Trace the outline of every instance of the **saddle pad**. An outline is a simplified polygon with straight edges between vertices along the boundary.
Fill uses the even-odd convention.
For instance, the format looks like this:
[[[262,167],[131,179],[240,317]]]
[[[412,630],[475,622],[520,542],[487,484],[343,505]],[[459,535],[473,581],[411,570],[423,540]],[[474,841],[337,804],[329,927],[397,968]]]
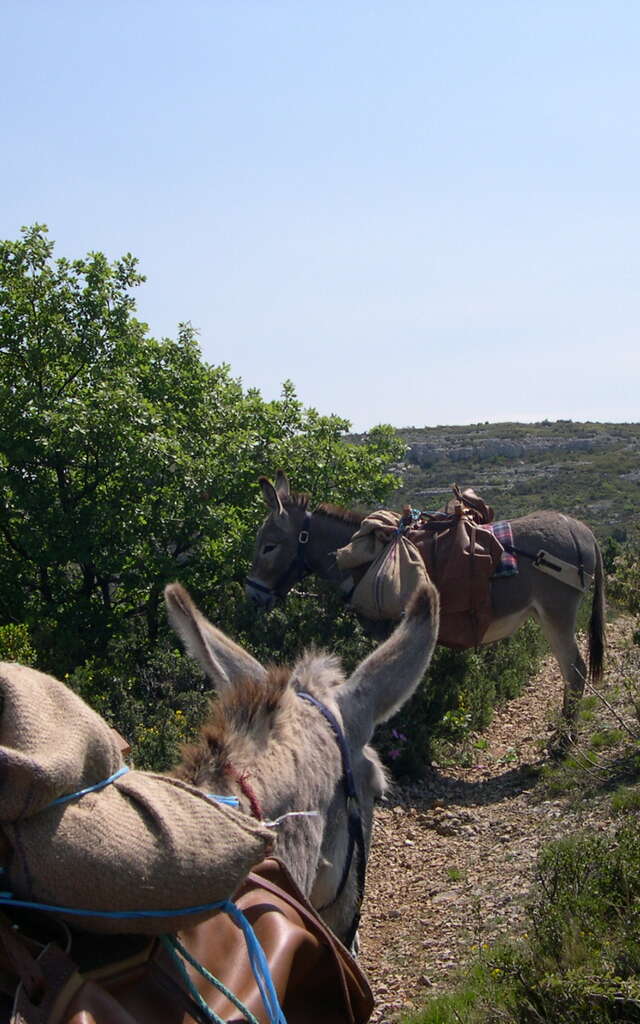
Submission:
[[[513,537],[511,523],[508,521],[499,521],[494,523],[484,524],[479,524],[478,528],[490,531],[502,545],[504,549],[501,556],[500,562],[496,570],[493,574],[492,578],[499,578],[518,574],[519,570],[517,557],[513,550]]]

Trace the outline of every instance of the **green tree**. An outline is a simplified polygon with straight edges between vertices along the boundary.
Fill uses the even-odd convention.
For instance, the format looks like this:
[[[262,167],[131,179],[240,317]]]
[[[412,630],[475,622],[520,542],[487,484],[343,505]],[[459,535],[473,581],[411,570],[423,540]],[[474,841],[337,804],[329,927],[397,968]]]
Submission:
[[[304,408],[287,382],[278,401],[265,402],[256,390],[245,391],[226,365],[212,367],[202,360],[194,329],[181,324],[177,339],[155,340],[136,316],[132,290],[144,280],[131,254],[113,262],[97,251],[77,260],[55,259],[45,226],[34,225],[17,241],[0,242],[0,538],[0,624],[26,623],[41,665],[65,673],[90,658],[104,656],[112,638],[132,635],[138,644],[154,643],[159,631],[162,589],[167,581],[178,577],[204,595],[215,595],[230,615],[228,583],[243,578],[257,524],[263,513],[256,477],[283,465],[299,485],[342,502],[381,502],[393,485],[387,468],[404,450],[390,428],[377,428],[360,444],[344,443],[348,421]]]

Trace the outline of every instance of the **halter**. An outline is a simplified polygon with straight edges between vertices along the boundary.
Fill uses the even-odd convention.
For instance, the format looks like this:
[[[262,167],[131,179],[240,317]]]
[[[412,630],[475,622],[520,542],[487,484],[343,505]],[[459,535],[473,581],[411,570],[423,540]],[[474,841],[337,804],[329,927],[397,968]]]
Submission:
[[[305,509],[303,524],[298,535],[296,553],[292,562],[287,569],[283,572],[274,585],[270,587],[249,576],[245,577],[248,586],[257,591],[266,594],[270,597],[276,598],[287,592],[294,584],[301,581],[310,570],[306,557],[306,547],[309,542],[312,513]]]
[[[366,865],[366,848],[359,802],[354,779],[349,752],[343,731],[336,717],[331,710],[316,698],[304,691],[298,691],[297,696],[316,707],[325,718],[333,732],[341,754],[343,774],[342,775],[347,808],[349,839],[347,854],[340,882],[332,900],[317,909],[322,912],[337,902],[345,887],[351,870],[356,845],[359,853],[358,864],[358,900],[356,912],[344,942],[347,948],[351,947],[356,935],[360,919],[360,908],[364,896]]]
[[[297,691],[297,696],[316,707],[328,723],[333,733],[340,751],[342,763],[342,777],[347,807],[348,827],[348,848],[344,866],[338,887],[333,898],[322,906],[316,909],[320,912],[335,904],[344,891],[351,870],[356,846],[359,850],[358,869],[357,909],[344,941],[345,947],[350,948],[355,938],[360,920],[360,909],[364,896],[366,868],[366,847],[358,797],[349,752],[344,733],[336,717],[328,707],[306,691]],[[237,771],[231,764],[227,764],[224,771],[238,783],[244,795],[249,801],[253,816],[259,820],[263,820],[263,813],[254,791],[247,781],[247,775]]]

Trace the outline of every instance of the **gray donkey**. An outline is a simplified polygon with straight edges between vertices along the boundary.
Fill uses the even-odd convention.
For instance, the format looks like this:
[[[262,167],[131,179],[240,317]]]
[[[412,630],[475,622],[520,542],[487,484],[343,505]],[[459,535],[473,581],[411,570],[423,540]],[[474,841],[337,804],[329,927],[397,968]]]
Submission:
[[[560,737],[561,743],[575,735],[578,707],[587,675],[587,668],[576,642],[576,616],[583,592],[535,567],[536,554],[541,550],[580,569],[585,579],[593,576],[594,588],[592,608],[588,631],[589,675],[591,681],[596,684],[602,676],[605,641],[605,608],[603,563],[600,548],[591,530],[582,522],[555,511],[540,511],[511,521],[513,540],[519,563],[518,574],[493,579],[491,584],[492,620],[481,642],[487,644],[509,636],[529,617],[534,617],[540,624],[560,667],[565,682],[563,706],[567,732]],[[322,504],[310,511],[308,495],[292,492],[285,474],[279,470],[274,485],[265,477],[259,478],[269,515],[258,532],[254,558],[246,583],[247,594],[258,605],[269,608],[308,573],[314,573],[342,588],[346,596],[354,585],[351,577],[337,568],[335,554],[337,549],[346,545],[361,524],[362,516],[330,504]]]
[[[308,650],[291,669],[265,667],[204,618],[180,584],[171,584],[165,592],[169,618],[191,655],[197,660],[219,696],[197,742],[186,749],[174,775],[212,793],[238,796],[242,810],[270,822],[286,815],[277,828],[276,853],[337,936],[348,946],[355,939],[372,827],[374,800],[385,791],[385,775],[377,754],[369,745],[376,724],[392,716],[412,694],[431,659],[438,631],[439,601],[435,588],[429,584],[416,592],[403,620],[390,637],[345,678],[336,656]]]

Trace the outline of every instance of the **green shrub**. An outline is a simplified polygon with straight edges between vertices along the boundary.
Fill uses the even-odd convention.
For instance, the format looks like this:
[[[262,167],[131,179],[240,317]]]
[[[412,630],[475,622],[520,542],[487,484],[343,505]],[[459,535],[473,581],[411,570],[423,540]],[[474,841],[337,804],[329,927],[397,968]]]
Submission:
[[[36,664],[37,655],[32,643],[28,627],[24,624],[11,624],[0,626],[0,660],[11,662],[13,661],[32,666]]]
[[[500,1021],[515,1024],[596,1024],[640,1021],[640,822],[634,818],[612,835],[592,835],[562,840],[545,847],[538,859],[535,896],[528,909],[528,930],[521,941],[500,945],[483,952],[467,973],[457,992],[431,1001],[423,1012],[406,1018],[407,1024],[487,1024]]]
[[[608,591],[610,599],[626,610],[636,615],[640,614],[640,552],[636,547],[628,545],[613,560],[613,572],[608,581]]]
[[[621,815],[640,811],[640,788],[621,786],[614,794],[611,799],[611,804],[612,812],[617,815]]]
[[[132,748],[132,759],[136,768],[160,771],[168,769],[178,758],[180,746],[194,736],[205,714],[209,697],[207,686],[200,671],[190,659],[177,650],[166,647],[147,652],[142,648],[127,651],[120,642],[111,644],[110,658],[102,660],[94,659],[65,677],[65,681],[125,738]]]
[[[594,751],[604,750],[617,745],[625,735],[622,730],[613,728],[608,728],[592,734],[589,743],[590,749]]]

